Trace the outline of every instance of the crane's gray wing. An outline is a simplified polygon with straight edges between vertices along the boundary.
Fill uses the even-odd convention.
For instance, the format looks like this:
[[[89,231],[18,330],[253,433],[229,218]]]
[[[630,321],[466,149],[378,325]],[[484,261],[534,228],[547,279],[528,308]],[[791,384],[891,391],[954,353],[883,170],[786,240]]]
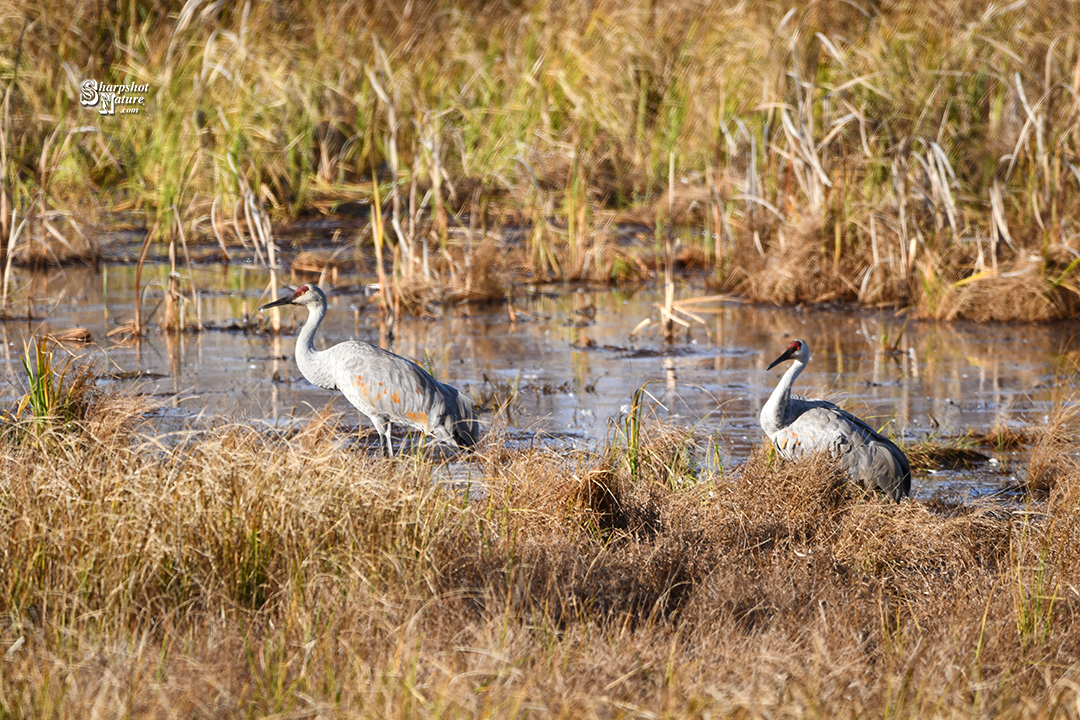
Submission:
[[[893,443],[875,431],[861,419],[829,402],[793,397],[789,406],[791,419],[783,430],[774,436],[774,443],[781,454],[790,459],[796,459],[826,448],[839,461],[850,478],[868,488],[880,489],[896,501],[910,492],[910,466],[904,453]]]
[[[472,400],[452,387],[439,382],[413,361],[363,342],[347,341],[334,346],[324,351],[335,371],[336,383],[345,396],[366,415],[375,416],[387,421],[411,426],[447,443],[468,446],[474,445],[480,435]]]

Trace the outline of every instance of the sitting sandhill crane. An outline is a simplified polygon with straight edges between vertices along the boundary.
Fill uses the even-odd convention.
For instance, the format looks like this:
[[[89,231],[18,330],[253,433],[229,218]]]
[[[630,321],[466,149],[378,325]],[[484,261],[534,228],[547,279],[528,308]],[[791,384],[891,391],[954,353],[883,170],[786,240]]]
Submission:
[[[259,310],[282,305],[302,305],[308,308],[308,317],[297,338],[294,354],[300,371],[308,381],[322,388],[340,390],[353,406],[369,418],[379,435],[383,453],[392,458],[391,425],[397,423],[417,429],[438,440],[461,447],[473,446],[479,438],[479,429],[472,401],[453,387],[438,382],[415,362],[364,342],[345,341],[320,352],[314,348],[313,338],[327,311],[326,296],[317,285],[301,285],[290,295],[262,306]]]
[[[825,400],[814,400],[791,395],[792,384],[809,361],[810,351],[806,341],[796,340],[789,344],[785,352],[769,365],[768,370],[785,360],[794,360],[761,410],[759,418],[761,426],[781,456],[788,460],[795,460],[826,448],[839,461],[849,478],[869,489],[879,489],[897,502],[910,492],[911,476],[909,463],[904,453],[894,444],[856,416]]]

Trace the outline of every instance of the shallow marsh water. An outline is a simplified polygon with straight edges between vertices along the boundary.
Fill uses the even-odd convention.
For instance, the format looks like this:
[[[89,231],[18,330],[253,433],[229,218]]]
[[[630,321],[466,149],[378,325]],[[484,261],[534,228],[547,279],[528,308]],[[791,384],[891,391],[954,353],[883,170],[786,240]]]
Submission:
[[[418,360],[438,377],[475,394],[518,392],[510,417],[512,442],[589,446],[610,436],[637,388],[645,386],[650,417],[694,429],[703,440],[715,442],[725,466],[738,461],[763,440],[756,415],[783,371],[765,369],[794,337],[809,341],[813,358],[795,388],[806,395],[831,397],[884,431],[911,440],[1003,425],[1022,427],[1044,424],[1053,402],[1070,396],[1080,355],[1080,325],[1001,326],[915,322],[893,313],[809,308],[770,308],[730,302],[717,306],[669,347],[648,327],[632,342],[629,334],[641,320],[654,314],[655,289],[632,291],[522,286],[516,293],[517,324],[510,323],[505,303],[451,307],[432,319],[400,318],[388,343],[380,337],[379,312],[363,291],[367,278],[339,277],[340,288],[327,287],[331,309],[316,341],[326,345],[349,339],[365,340]],[[155,331],[138,343],[113,342],[106,334],[134,316],[134,267],[128,264],[104,265],[97,271],[83,268],[19,274],[15,279],[16,313],[29,311],[32,320],[10,319],[2,324],[0,401],[10,401],[24,391],[19,356],[29,337],[85,326],[94,342],[73,351],[93,359],[106,384],[130,385],[160,398],[164,406],[155,420],[163,430],[184,430],[212,416],[283,426],[302,422],[329,403],[344,415],[344,426],[357,423],[357,415],[343,398],[303,381],[292,359],[293,331],[278,337],[220,329],[171,335]],[[265,301],[266,274],[250,265],[200,265],[194,270],[202,321],[209,326],[237,326]],[[1011,485],[1023,471],[1023,457],[988,451],[996,460],[975,470],[919,472],[913,485],[918,497],[980,495]],[[158,265],[143,269],[143,314],[156,324],[168,268]],[[302,323],[303,313],[286,308],[283,323]],[[677,293],[684,298],[702,293],[688,286]]]

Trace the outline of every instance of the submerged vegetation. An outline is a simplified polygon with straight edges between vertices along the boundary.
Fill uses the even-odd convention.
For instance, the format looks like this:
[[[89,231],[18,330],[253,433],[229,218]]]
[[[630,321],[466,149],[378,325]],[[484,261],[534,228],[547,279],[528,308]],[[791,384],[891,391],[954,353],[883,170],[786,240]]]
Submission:
[[[633,414],[611,444],[580,452],[509,448],[496,430],[466,461],[469,479],[422,453],[387,461],[343,441],[331,418],[319,415],[295,435],[224,424],[173,436],[102,432],[94,427],[133,427],[143,411],[120,396],[98,395],[86,420],[0,435],[0,709],[4,717],[157,716],[555,717],[1075,717],[1080,649],[1077,609],[1080,569],[1073,549],[1080,498],[1080,466],[1049,445],[1035,449],[1044,499],[1028,513],[993,504],[889,503],[863,495],[822,458],[805,464],[777,463],[763,450],[727,471],[698,467],[693,437]],[[1058,434],[1073,421],[1067,412],[1052,424]]]
[[[172,244],[173,265],[189,243],[208,243],[226,257],[241,245],[273,265],[274,234],[306,214],[381,211],[337,243],[376,263],[388,309],[409,312],[441,299],[502,298],[519,279],[582,279],[620,283],[644,280],[673,266],[698,273],[720,290],[767,302],[842,300],[913,307],[921,317],[1040,321],[1072,313],[1079,294],[1080,239],[1072,219],[1080,208],[1080,18],[1068,4],[1042,0],[1000,5],[969,1],[876,3],[598,2],[351,2],[329,9],[297,2],[149,4],[36,0],[2,4],[0,68],[0,246],[7,262],[49,263],[94,256],[98,233],[126,222]],[[118,105],[114,116],[80,105],[81,82],[147,85],[143,105]]]

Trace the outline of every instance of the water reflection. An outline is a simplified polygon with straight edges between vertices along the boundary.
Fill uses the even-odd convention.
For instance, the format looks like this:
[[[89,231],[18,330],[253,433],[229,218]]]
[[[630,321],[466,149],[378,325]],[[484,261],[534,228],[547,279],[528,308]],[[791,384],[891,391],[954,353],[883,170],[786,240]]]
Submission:
[[[803,394],[833,398],[877,427],[912,438],[1004,424],[1042,423],[1052,401],[1072,391],[1078,346],[1077,325],[993,326],[916,322],[888,313],[848,312],[727,305],[689,330],[690,339],[667,350],[648,329],[632,343],[628,336],[660,296],[652,291],[553,292],[551,288],[518,290],[513,319],[504,305],[455,307],[436,318],[399,318],[390,343],[356,278],[340,278],[348,287],[329,291],[330,309],[317,341],[323,345],[359,338],[416,359],[452,385],[481,392],[487,380],[519,387],[516,423],[586,443],[607,435],[609,423],[643,383],[655,400],[655,416],[717,435],[728,462],[762,441],[756,414],[782,372],[764,370],[793,337],[808,341],[814,354],[796,389]],[[33,333],[56,333],[78,325],[90,329],[96,345],[80,352],[94,357],[103,372],[161,375],[140,381],[142,388],[169,401],[168,422],[180,424],[207,413],[275,422],[307,417],[334,397],[302,380],[292,358],[293,337],[273,338],[228,330],[174,335],[155,333],[139,343],[113,343],[106,334],[134,315],[134,267],[104,264],[100,271],[74,269],[17,276],[16,312],[32,317],[2,323],[3,400],[21,394],[19,352]],[[232,265],[196,268],[201,318],[209,325],[240,321],[265,301],[266,276],[252,266]],[[148,266],[143,272],[143,314],[158,322],[168,269]],[[302,310],[282,314],[286,327],[303,321]],[[334,406],[354,423],[357,416],[342,398]]]

